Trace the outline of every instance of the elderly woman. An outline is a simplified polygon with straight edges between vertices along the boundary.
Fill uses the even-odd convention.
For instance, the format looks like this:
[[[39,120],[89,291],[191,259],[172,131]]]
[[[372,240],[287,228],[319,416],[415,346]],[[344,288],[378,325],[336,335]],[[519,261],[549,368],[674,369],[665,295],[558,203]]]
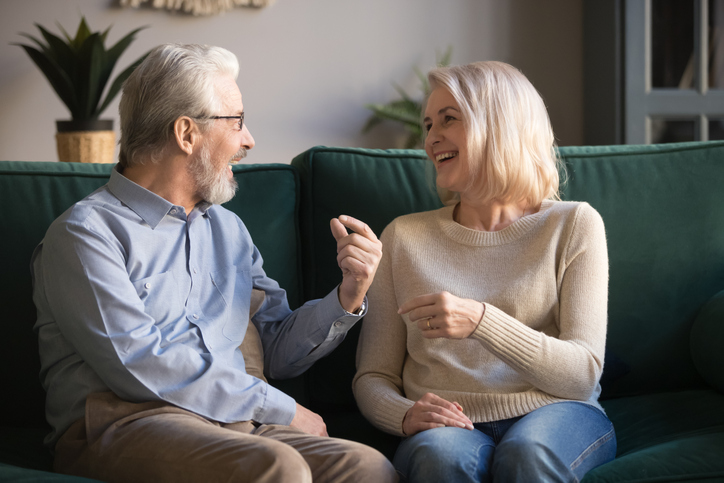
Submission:
[[[544,103],[532,84],[516,69],[501,62],[482,62],[433,70],[428,76],[432,90],[424,112],[425,149],[437,172],[436,184],[446,206],[438,210],[402,216],[393,221],[382,234],[385,251],[369,295],[370,307],[360,335],[354,390],[360,410],[378,429],[404,437],[393,463],[403,478],[413,482],[492,481],[579,481],[587,471],[614,458],[616,449],[615,431],[598,402],[606,336],[608,264],[604,225],[599,214],[587,203],[558,201],[559,173],[554,138]]]

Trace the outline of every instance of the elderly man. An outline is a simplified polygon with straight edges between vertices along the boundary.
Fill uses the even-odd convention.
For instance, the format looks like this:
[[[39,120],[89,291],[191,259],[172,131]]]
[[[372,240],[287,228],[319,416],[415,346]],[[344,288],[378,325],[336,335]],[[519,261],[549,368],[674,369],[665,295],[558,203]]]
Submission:
[[[296,376],[335,348],[366,310],[365,295],[381,258],[381,244],[366,224],[345,215],[331,221],[332,236],[336,237],[342,282],[331,294],[291,312],[284,291],[262,270],[262,259],[240,218],[218,205],[232,198],[237,187],[229,165],[240,161],[255,144],[244,121],[244,108],[236,80],[239,68],[236,56],[221,48],[193,45],[166,45],[155,48],[125,83],[120,105],[121,131],[120,159],[107,184],[75,205],[53,223],[33,256],[34,289],[43,383],[47,393],[47,417],[53,429],[46,442],[55,449],[55,471],[111,481],[298,481],[393,481],[397,478],[389,462],[377,451],[357,443],[327,437],[324,420],[263,380],[248,374],[239,346],[252,322],[263,347],[267,374],[279,378]]]

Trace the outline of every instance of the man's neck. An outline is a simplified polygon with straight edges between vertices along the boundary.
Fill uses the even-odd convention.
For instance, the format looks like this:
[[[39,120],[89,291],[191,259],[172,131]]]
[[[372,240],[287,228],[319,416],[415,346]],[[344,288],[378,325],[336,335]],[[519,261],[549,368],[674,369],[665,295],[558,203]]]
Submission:
[[[143,164],[135,164],[124,169],[122,173],[125,177],[146,189],[165,199],[175,205],[184,207],[187,216],[201,199],[195,193],[193,180],[186,166],[189,161],[188,157],[176,156],[177,157],[164,158],[154,162],[148,160]]]

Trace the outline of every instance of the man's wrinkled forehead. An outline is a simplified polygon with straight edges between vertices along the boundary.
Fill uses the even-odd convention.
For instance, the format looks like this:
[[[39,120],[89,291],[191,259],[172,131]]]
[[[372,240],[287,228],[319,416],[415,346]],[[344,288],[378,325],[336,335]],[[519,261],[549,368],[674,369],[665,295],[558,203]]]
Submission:
[[[243,110],[242,96],[236,81],[230,76],[221,76],[216,82],[215,91],[220,101],[221,105],[227,109],[231,109],[231,111],[225,114],[240,114]]]

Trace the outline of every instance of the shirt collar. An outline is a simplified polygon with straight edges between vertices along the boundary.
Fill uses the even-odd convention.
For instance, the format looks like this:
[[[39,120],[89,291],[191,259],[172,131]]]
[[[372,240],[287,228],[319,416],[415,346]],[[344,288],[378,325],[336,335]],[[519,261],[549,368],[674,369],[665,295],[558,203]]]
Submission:
[[[112,170],[108,184],[108,188],[111,193],[140,217],[154,230],[157,226],[170,210],[174,208],[173,204],[161,197],[130,180],[121,174],[118,170],[120,165],[116,165]]]

